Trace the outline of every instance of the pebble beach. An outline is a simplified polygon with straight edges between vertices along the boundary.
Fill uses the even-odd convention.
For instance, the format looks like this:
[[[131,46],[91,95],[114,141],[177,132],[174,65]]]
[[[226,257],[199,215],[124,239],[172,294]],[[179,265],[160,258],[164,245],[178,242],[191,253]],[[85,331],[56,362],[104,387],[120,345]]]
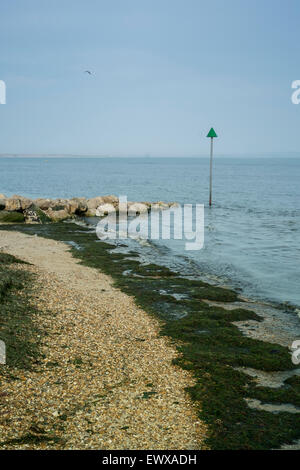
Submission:
[[[31,265],[17,265],[16,269],[26,270],[34,276],[31,298],[40,313],[33,320],[43,327],[43,336],[41,340],[43,359],[30,371],[16,369],[12,371],[15,380],[3,378],[0,388],[2,411],[0,426],[2,449],[204,449],[203,441],[207,432],[206,427],[198,418],[196,405],[190,399],[184,389],[194,383],[192,375],[171,363],[178,353],[168,338],[159,336],[159,322],[137,307],[133,299],[113,286],[110,277],[94,269],[80,265],[71,255],[67,246],[59,242],[25,234],[1,231],[1,250],[25,260]],[[39,438],[28,441],[21,438],[28,435]]]

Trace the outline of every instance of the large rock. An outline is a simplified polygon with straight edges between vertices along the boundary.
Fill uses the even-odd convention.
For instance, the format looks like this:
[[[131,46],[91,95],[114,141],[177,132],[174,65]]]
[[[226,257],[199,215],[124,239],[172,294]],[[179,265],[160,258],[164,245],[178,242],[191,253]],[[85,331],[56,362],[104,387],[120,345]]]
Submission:
[[[70,215],[66,209],[56,210],[51,209],[53,208],[49,208],[46,212],[47,216],[53,221],[55,222],[59,222],[67,219],[70,218]]]
[[[0,193],[0,199],[6,199],[6,195],[5,195],[2,193]]]
[[[102,204],[96,209],[96,213],[95,215],[99,217],[102,217],[111,213],[117,212],[113,204],[105,203],[107,204]]]
[[[75,201],[69,201],[66,208],[67,212],[71,215],[75,215],[78,209],[78,203]]]
[[[148,212],[148,205],[145,203],[132,202],[128,202],[128,214],[131,215],[146,213]]]
[[[87,217],[92,217],[96,216],[96,213],[97,209],[91,208],[92,209],[88,209],[87,212],[84,213],[84,216]]]
[[[103,196],[102,198],[102,202],[105,204],[111,204],[115,206],[115,207],[119,204],[119,200],[117,196],[113,195],[109,195],[107,196]]]
[[[59,199],[51,200],[51,203],[49,207],[54,211],[64,210],[68,210],[68,206],[69,202],[67,199],[65,199],[57,198]]]
[[[80,200],[78,200],[78,208],[76,214],[80,215],[84,215],[87,211],[88,210],[87,201],[85,198],[80,198]]]
[[[53,201],[51,199],[39,198],[35,200],[34,201],[35,205],[38,207],[43,210],[46,210],[53,205]]]
[[[21,212],[28,208],[32,205],[32,201],[28,198],[21,196],[17,195],[13,195],[11,198],[7,198],[6,200],[5,209],[8,211],[19,211]]]
[[[159,202],[152,203],[151,206],[151,210],[158,211],[165,210],[169,208],[169,204],[167,203],[161,202],[163,201],[157,201]]]
[[[100,205],[104,203],[104,202],[103,198],[101,196],[89,199],[88,198],[87,205],[89,211],[95,209],[100,206]]]
[[[8,211],[13,211],[11,212],[18,211],[22,211],[22,205],[20,199],[18,198],[10,197],[12,198],[7,198],[6,201],[5,209]]]
[[[12,198],[15,199],[19,199],[20,201],[21,206],[21,210],[23,211],[29,208],[33,203],[34,202],[30,199],[22,196],[17,195],[13,195]]]
[[[24,210],[23,214],[25,218],[25,222],[29,224],[34,223],[38,223],[40,224],[47,223],[51,222],[51,220],[44,211],[41,210],[37,205],[33,204],[30,207]]]
[[[69,200],[67,204],[67,211],[72,215],[81,215],[88,211],[88,207],[87,202],[85,198],[73,198]]]

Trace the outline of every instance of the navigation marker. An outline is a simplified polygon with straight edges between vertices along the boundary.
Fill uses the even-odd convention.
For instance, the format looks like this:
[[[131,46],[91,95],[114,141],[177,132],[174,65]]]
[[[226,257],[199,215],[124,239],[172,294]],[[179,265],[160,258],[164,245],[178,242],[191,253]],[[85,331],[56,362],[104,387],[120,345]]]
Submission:
[[[210,176],[209,195],[209,205],[211,208],[212,202],[212,170],[213,152],[213,139],[217,137],[218,137],[214,129],[212,127],[207,135],[208,138],[211,138],[210,160]]]

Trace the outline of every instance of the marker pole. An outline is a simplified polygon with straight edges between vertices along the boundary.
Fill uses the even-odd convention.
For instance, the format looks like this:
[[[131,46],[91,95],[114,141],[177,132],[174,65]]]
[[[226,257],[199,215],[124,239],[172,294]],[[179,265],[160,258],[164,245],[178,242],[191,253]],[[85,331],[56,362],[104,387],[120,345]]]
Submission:
[[[213,155],[213,137],[211,137],[210,155],[210,177],[209,194],[209,205],[211,208],[212,204],[212,173]]]
[[[210,173],[209,192],[209,205],[211,208],[212,204],[212,175],[213,157],[213,139],[217,137],[218,137],[216,133],[213,128],[211,128],[207,136],[207,137],[211,139],[210,156]]]

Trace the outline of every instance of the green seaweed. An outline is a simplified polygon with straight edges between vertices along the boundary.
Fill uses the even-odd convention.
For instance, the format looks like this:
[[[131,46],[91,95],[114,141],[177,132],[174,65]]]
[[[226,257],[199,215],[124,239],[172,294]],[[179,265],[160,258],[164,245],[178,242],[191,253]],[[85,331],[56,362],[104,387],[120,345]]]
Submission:
[[[47,216],[47,214],[38,207],[34,205],[33,209],[34,211],[37,215],[40,221],[40,223],[44,224],[53,222],[52,221],[51,218]]]
[[[2,224],[8,223],[17,224],[25,221],[24,216],[21,212],[11,211],[11,212],[2,210],[4,211],[0,211],[0,223],[4,223]]]
[[[17,258],[14,256],[6,253],[0,252],[0,266],[14,264],[30,264],[26,262]]]
[[[28,432],[19,438],[9,439],[5,441],[0,442],[0,447],[6,446],[17,445],[36,445],[47,442],[53,444],[63,444],[64,440],[61,438],[54,435],[49,435],[41,434],[41,435]]]
[[[300,376],[293,376],[283,382],[285,383],[280,387],[272,388],[270,394],[270,388],[257,386],[251,388],[248,392],[248,397],[253,398],[259,399],[260,401],[275,404],[290,403],[296,406],[296,407],[300,407]]]
[[[40,357],[38,336],[41,331],[33,322],[33,318],[37,314],[37,310],[30,304],[30,293],[33,280],[33,274],[24,271],[13,269],[13,263],[24,263],[8,254],[0,253],[0,339],[5,342],[6,348],[6,365],[0,367],[0,374],[10,373],[11,366],[21,369],[31,369],[38,361]],[[22,295],[19,294],[22,290]]]

